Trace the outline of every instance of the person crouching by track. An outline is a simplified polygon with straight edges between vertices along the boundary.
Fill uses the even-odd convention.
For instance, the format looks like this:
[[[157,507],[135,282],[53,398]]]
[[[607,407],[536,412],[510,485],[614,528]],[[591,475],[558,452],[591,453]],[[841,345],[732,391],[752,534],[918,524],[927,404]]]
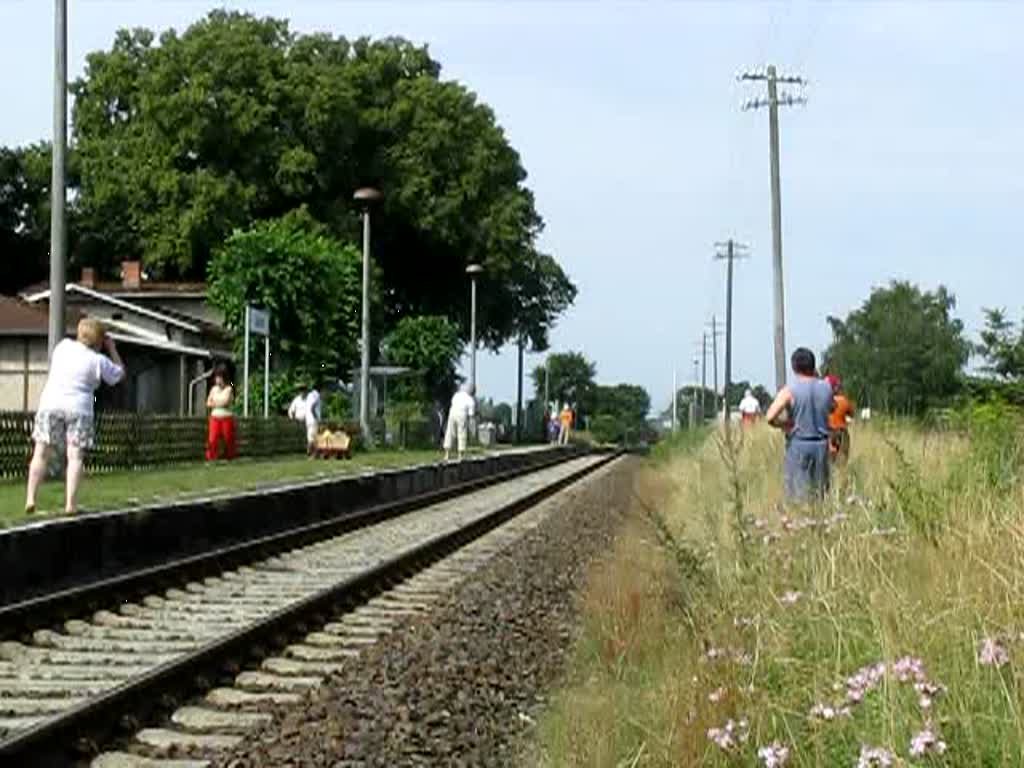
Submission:
[[[211,462],[219,458],[220,444],[223,440],[225,458],[229,460],[237,457],[237,448],[234,415],[231,408],[233,401],[234,391],[229,379],[228,369],[222,362],[214,366],[212,377],[214,383],[208,394],[206,405],[210,409],[206,453],[206,459]]]
[[[784,483],[787,500],[797,502],[820,501],[829,487],[830,481],[828,420],[834,404],[831,386],[816,376],[816,362],[813,353],[805,348],[799,348],[792,355],[791,362],[795,380],[780,390],[766,414],[769,424],[786,432],[786,444],[784,464]]]
[[[854,405],[841,391],[842,386],[840,378],[835,375],[828,375],[825,379],[832,389],[834,402],[834,407],[829,416],[830,442],[830,456],[837,464],[843,464],[848,460],[850,448],[849,422],[853,420],[855,411]]]
[[[65,512],[73,515],[77,510],[77,493],[84,470],[84,453],[95,445],[94,394],[102,382],[112,386],[123,379],[125,370],[113,340],[104,331],[102,324],[94,318],[85,318],[78,323],[76,340],[63,339],[55,346],[50,359],[49,370],[35,416],[32,435],[34,448],[28,475],[25,509],[27,514],[35,513],[37,491],[45,476],[48,463],[55,449],[61,445],[66,446],[66,489]]]
[[[475,417],[475,386],[467,385],[455,393],[451,400],[444,439],[445,461],[449,461],[452,448],[457,443],[459,461],[463,459],[465,453],[472,421]]]

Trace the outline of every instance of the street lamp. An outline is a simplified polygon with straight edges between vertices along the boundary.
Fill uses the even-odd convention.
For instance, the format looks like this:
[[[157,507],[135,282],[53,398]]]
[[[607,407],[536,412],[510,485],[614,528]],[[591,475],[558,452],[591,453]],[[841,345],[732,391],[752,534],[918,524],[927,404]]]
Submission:
[[[51,162],[51,206],[49,306],[48,323],[48,353],[52,353],[53,348],[65,336],[66,235],[65,231],[67,116],[67,0],[55,0],[54,90],[52,155]]]
[[[471,312],[470,327],[471,337],[470,342],[471,350],[470,373],[470,385],[475,393],[476,383],[476,354],[477,350],[476,327],[477,289],[477,278],[484,270],[480,264],[472,263],[466,267],[466,273],[470,276],[471,284]]]
[[[370,356],[370,297],[369,293],[370,273],[370,209],[373,204],[381,199],[381,194],[377,189],[366,187],[357,190],[354,194],[354,199],[361,209],[363,224],[363,248],[361,346],[360,393],[359,418],[360,427],[366,445],[372,445],[373,440],[369,422],[369,378]]]

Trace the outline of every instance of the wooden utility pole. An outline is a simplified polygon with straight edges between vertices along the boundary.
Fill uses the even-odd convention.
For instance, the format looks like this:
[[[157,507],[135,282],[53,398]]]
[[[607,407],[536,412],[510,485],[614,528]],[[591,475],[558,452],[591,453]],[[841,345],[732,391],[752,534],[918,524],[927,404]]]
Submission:
[[[746,258],[747,246],[730,239],[723,243],[716,243],[716,252],[715,259],[727,261],[726,299],[725,359],[724,382],[724,416],[727,426],[729,422],[729,408],[728,395],[732,380],[732,343],[733,323],[732,319],[733,279],[734,274],[733,263],[736,258]]]
[[[787,374],[785,343],[785,321],[782,249],[778,106],[805,105],[807,98],[786,93],[779,95],[777,87],[778,83],[806,86],[806,80],[801,77],[779,75],[772,64],[764,70],[742,73],[737,78],[742,81],[765,81],[767,85],[767,99],[757,98],[746,101],[741,108],[747,110],[767,107],[769,111],[769,126],[771,193],[771,218],[774,284],[773,288],[774,304],[774,329],[776,386],[780,389],[786,384]]]
[[[719,383],[718,374],[717,339],[723,334],[718,329],[716,316],[712,315],[711,325],[712,354],[714,399],[714,415],[716,419],[719,413],[718,402]]]

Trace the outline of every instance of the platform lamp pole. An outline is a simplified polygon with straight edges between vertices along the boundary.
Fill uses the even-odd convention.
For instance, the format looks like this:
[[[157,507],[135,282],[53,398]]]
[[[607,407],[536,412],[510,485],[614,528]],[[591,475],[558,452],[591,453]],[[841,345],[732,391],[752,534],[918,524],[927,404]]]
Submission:
[[[370,261],[371,230],[370,211],[373,204],[381,199],[381,194],[377,189],[365,187],[357,190],[354,194],[354,199],[361,210],[363,226],[362,301],[361,318],[361,355],[359,421],[364,441],[367,446],[373,446],[373,437],[369,422],[369,378],[370,356]]]

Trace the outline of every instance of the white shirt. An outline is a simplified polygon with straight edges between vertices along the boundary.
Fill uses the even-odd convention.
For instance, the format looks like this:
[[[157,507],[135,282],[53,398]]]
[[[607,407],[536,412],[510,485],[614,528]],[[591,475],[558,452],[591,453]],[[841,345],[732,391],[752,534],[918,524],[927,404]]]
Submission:
[[[745,396],[739,404],[739,410],[741,414],[756,414],[760,413],[760,404],[756,397],[752,396]]]
[[[290,404],[287,414],[289,418],[300,421],[304,421],[306,412],[305,399],[304,395],[297,395]]]
[[[47,379],[41,394],[38,407],[39,411],[50,410],[63,411],[91,416],[93,412],[94,392],[102,382],[112,386],[124,378],[124,368],[77,340],[65,339],[57,344],[52,353]]]
[[[453,397],[451,401],[450,414],[450,418],[463,419],[472,418],[475,414],[475,399],[465,391],[459,390]]]
[[[321,398],[319,393],[315,388],[306,395],[304,402],[304,416],[307,423],[319,421],[321,413]]]

